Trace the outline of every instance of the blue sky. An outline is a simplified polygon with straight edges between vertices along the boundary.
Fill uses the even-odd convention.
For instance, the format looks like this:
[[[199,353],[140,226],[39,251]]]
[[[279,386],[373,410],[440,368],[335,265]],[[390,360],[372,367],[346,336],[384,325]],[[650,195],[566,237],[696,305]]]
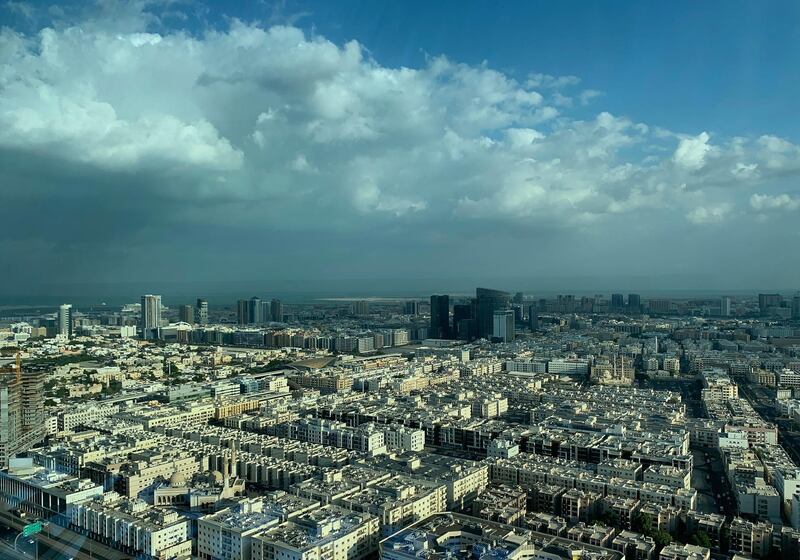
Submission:
[[[290,23],[339,43],[357,39],[384,65],[418,67],[428,56],[445,55],[457,61],[478,65],[484,62],[511,75],[524,76],[531,72],[579,76],[587,86],[605,93],[603,106],[613,113],[688,131],[714,130],[729,135],[774,133],[797,140],[800,133],[800,120],[786,117],[797,112],[800,90],[800,3],[791,1],[723,1],[625,2],[619,1],[497,2],[352,0],[334,1],[229,2],[217,1],[175,3],[188,19],[164,18],[165,25],[202,33],[208,25],[224,27],[232,17],[263,24]],[[27,27],[32,24],[9,4],[0,14],[0,25]],[[40,7],[50,3],[33,1],[29,6]]]
[[[55,284],[253,281],[268,286],[324,288],[357,279],[365,286],[424,286],[439,290],[488,280],[510,289],[555,289],[571,277],[577,287],[611,286],[708,289],[793,288],[800,284],[800,262],[791,256],[800,236],[800,75],[800,4],[793,2],[161,2],[104,0],[96,3],[5,2],[0,9],[0,203],[15,210],[0,238],[0,252],[9,260],[27,263],[0,280],[0,291],[18,294],[58,269]]]
[[[728,135],[773,133],[797,139],[800,120],[786,117],[797,111],[800,92],[800,2],[694,1],[658,2],[585,1],[500,3],[484,1],[397,2],[395,1],[289,2],[282,4],[249,3],[237,6],[227,2],[214,3],[213,12],[251,19],[285,18],[340,43],[356,38],[384,65],[418,67],[427,55],[443,55],[468,64],[486,63],[517,77],[532,72],[580,76],[586,86],[605,92],[604,107],[613,112],[667,127],[699,132],[710,129]]]

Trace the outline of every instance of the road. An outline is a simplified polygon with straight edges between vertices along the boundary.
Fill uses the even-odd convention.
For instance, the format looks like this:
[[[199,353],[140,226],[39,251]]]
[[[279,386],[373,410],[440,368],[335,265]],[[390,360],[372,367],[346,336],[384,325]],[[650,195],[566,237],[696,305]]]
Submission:
[[[698,381],[694,379],[642,379],[637,384],[642,388],[658,390],[664,390],[679,393],[687,408],[687,416],[695,418],[699,418],[704,416],[702,405],[700,389],[700,385]]]
[[[19,534],[21,527],[32,520],[22,519],[8,512],[0,511],[0,559],[10,558],[30,560],[36,558],[36,544],[38,540],[38,559],[43,560],[69,560],[73,558],[77,560],[129,560],[131,556],[103,545],[54,523],[50,523],[48,527],[34,539],[25,539],[21,537],[18,542],[19,550],[24,552],[21,556],[16,554],[13,549],[14,538]],[[34,540],[33,545],[28,541]]]
[[[733,517],[737,510],[737,505],[728,481],[724,474],[724,470],[718,450],[711,448],[692,450],[694,457],[694,467],[692,471],[692,487],[698,491],[698,509],[705,513],[719,513],[729,518]]]
[[[725,475],[719,451],[713,448],[692,449],[693,459],[693,467],[691,477],[691,486],[698,491],[698,510],[705,513],[720,513],[730,518],[736,514],[737,506],[730,485]],[[682,401],[686,404],[688,417],[699,418],[705,417],[702,404],[700,383],[694,379],[643,379],[638,384],[643,388],[672,391],[681,395]]]
[[[71,557],[60,553],[40,543],[37,535],[28,538],[22,537],[17,540],[17,549],[13,548],[15,540],[19,534],[16,530],[4,526],[0,526],[0,558],[13,558],[16,560],[29,560],[38,558],[40,560],[69,560]]]

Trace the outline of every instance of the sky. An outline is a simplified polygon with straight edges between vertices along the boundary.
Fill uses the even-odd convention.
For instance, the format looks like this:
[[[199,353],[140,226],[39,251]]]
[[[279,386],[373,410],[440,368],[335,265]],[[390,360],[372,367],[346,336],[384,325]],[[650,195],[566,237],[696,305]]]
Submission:
[[[479,283],[512,290],[538,291],[799,289],[800,273],[800,5],[796,2],[472,2],[360,1],[206,2],[170,1],[29,2],[0,0],[0,207],[2,211],[0,296],[108,291],[110,286],[183,286],[187,291],[226,284],[256,286],[265,294],[277,290],[389,292],[466,290]]]

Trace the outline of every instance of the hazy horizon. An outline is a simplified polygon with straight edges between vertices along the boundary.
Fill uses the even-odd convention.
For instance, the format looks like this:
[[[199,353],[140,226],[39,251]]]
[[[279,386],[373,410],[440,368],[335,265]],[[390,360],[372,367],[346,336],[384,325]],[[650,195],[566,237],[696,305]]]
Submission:
[[[759,293],[775,292],[790,295],[798,291],[788,287],[746,287],[725,289],[694,287],[678,288],[644,282],[627,284],[623,282],[614,286],[606,281],[601,284],[587,284],[577,278],[571,282],[566,279],[535,282],[517,278],[504,281],[500,279],[470,282],[470,279],[455,279],[405,280],[392,283],[355,279],[325,288],[297,283],[292,287],[284,283],[274,284],[267,282],[197,282],[193,283],[145,282],[41,286],[26,293],[0,295],[0,307],[27,306],[53,306],[63,303],[88,306],[104,303],[115,306],[127,303],[137,303],[141,295],[149,293],[161,295],[165,305],[194,302],[195,298],[206,298],[212,306],[235,304],[236,300],[255,296],[281,299],[288,303],[308,303],[338,300],[377,299],[426,299],[434,293],[444,293],[456,297],[474,296],[475,287],[489,287],[514,293],[522,292],[528,297],[547,298],[562,294],[581,296],[603,295],[608,298],[613,293],[638,293],[644,298],[708,298],[726,295],[737,297],[754,297]]]

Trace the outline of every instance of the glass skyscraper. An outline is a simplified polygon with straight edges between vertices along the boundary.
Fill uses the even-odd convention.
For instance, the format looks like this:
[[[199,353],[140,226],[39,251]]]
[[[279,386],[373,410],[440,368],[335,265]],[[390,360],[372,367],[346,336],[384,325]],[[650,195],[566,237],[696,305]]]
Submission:
[[[476,288],[477,312],[476,311],[477,326],[477,336],[480,338],[485,338],[489,339],[493,336],[494,316],[495,311],[508,309],[511,301],[511,296],[509,293],[497,290],[482,288]]]

